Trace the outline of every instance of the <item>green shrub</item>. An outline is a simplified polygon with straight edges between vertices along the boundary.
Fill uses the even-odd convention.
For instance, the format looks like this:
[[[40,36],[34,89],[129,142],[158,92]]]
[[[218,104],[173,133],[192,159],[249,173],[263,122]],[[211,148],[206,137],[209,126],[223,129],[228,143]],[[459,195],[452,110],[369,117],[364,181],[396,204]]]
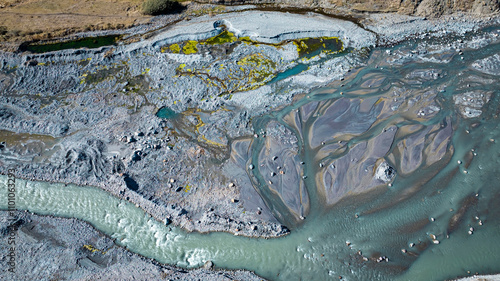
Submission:
[[[171,13],[176,11],[179,10],[179,3],[171,0],[146,0],[143,4],[142,9],[143,13],[147,15],[158,15]]]
[[[0,35],[4,35],[6,34],[8,30],[6,26],[0,26]]]

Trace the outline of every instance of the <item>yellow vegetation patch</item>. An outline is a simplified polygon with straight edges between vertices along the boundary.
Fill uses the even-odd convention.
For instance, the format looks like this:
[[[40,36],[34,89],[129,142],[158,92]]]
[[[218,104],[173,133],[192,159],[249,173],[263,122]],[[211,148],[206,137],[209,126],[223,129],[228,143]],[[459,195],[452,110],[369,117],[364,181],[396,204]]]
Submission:
[[[180,53],[180,48],[178,44],[172,44],[169,48],[172,53]]]
[[[106,254],[107,252],[107,251],[96,248],[93,246],[89,244],[87,244],[82,247],[84,248],[92,252],[92,253],[99,252],[102,254]]]
[[[220,34],[205,40],[201,42],[201,44],[216,45],[218,45],[226,43],[231,43],[237,41],[238,39],[234,34],[226,30],[221,33]]]
[[[240,69],[245,75],[248,79],[247,83],[242,85],[237,89],[240,91],[246,91],[255,89],[262,86],[275,76],[274,71],[275,73],[276,63],[267,57],[259,53],[256,54],[248,55],[236,63],[240,65]]]
[[[183,50],[183,53],[188,55],[189,54],[193,54],[198,52],[198,50],[197,46],[198,42],[196,41],[190,40],[188,41],[187,41],[182,50]]]
[[[329,54],[331,54],[343,51],[343,46],[342,42],[336,37],[320,37],[316,38],[305,38],[293,40],[294,45],[297,47],[297,51],[299,56],[309,55],[313,53],[318,52]]]
[[[225,147],[226,145],[207,139],[204,135],[200,135],[199,140],[200,140],[208,144],[219,147]]]

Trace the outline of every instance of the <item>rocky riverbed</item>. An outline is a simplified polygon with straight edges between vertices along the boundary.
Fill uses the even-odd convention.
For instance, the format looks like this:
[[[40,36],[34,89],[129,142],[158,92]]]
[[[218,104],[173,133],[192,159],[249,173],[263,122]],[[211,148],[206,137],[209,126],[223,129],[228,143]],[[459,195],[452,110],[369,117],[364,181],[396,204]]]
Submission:
[[[16,256],[18,272],[13,280],[54,280],[54,278],[61,280],[198,280],[262,280],[248,271],[221,271],[213,270],[212,264],[208,263],[202,268],[188,271],[168,265],[160,264],[152,260],[142,257],[116,245],[112,239],[100,233],[84,222],[74,219],[57,218],[35,215],[24,212],[20,212],[13,222],[8,220],[9,216],[4,210],[0,218],[0,235],[3,239],[9,235],[11,231],[16,231],[17,258]],[[2,252],[7,252],[8,245],[2,244],[1,248]]]
[[[437,115],[441,107],[435,103],[437,93],[446,87],[419,93],[410,101],[400,102],[398,98],[405,95],[404,87],[399,88],[392,101],[363,100],[344,98],[332,103],[305,105],[289,118],[288,124],[296,127],[294,133],[278,124],[270,123],[264,128],[257,128],[253,122],[257,117],[284,107],[321,86],[340,87],[365,65],[375,47],[413,39],[433,39],[412,49],[401,48],[379,55],[381,68],[413,61],[446,63],[467,49],[477,49],[498,41],[498,32],[478,32],[481,27],[498,24],[498,16],[482,17],[456,14],[434,19],[393,14],[368,14],[356,23],[314,13],[298,14],[253,10],[254,6],[246,6],[248,10],[183,20],[152,32],[135,28],[133,32],[150,35],[113,46],[94,49],[64,50],[40,54],[1,52],[0,57],[0,164],[0,173],[7,174],[7,169],[15,168],[17,178],[97,186],[120,198],[134,203],[165,224],[173,223],[189,231],[223,231],[246,236],[273,237],[285,235],[307,217],[311,205],[303,184],[305,176],[297,157],[299,140],[295,132],[304,138],[303,124],[308,123],[315,138],[307,141],[318,153],[317,163],[321,169],[315,180],[328,205],[333,205],[349,193],[359,193],[392,181],[394,169],[403,175],[410,174],[425,161],[428,166],[447,158],[453,148],[448,147],[453,125],[450,119],[424,129],[411,124],[401,129],[407,133],[395,136],[396,127],[387,127],[378,137],[366,142],[360,141],[341,158],[330,163],[328,152],[339,149],[352,139],[333,134],[336,130],[346,133],[345,124],[356,123],[347,130],[350,135],[361,134],[388,116],[395,108],[406,107],[416,118],[429,119]],[[491,84],[483,78],[471,78],[462,88],[473,88],[454,96],[454,103],[463,118],[477,118],[494,93],[476,88],[473,83]],[[405,83],[429,83],[447,74],[438,69],[417,69],[404,76]],[[74,224],[88,232],[89,237],[100,236],[81,222],[25,215],[21,219],[38,224]],[[498,75],[499,55],[475,61],[470,66],[489,75]],[[134,268],[154,267],[159,276],[164,271],[175,270],[132,256]],[[251,145],[257,138],[264,146],[256,163],[251,161]],[[365,78],[364,90],[377,89],[383,81],[375,75]],[[56,243],[70,245],[71,255],[84,255],[85,251],[69,241]],[[116,248],[117,264],[129,262],[124,249]],[[259,181],[267,182],[269,194],[255,187]],[[368,168],[376,170],[375,176],[356,174]],[[265,178],[255,180],[252,176],[255,167]],[[203,270],[188,273],[190,279],[207,272]],[[338,117],[335,111],[347,109],[351,113]],[[386,156],[393,141],[398,148]],[[110,240],[102,236],[103,245],[111,247]],[[82,269],[81,276],[89,276],[93,272]],[[347,190],[340,188],[352,185],[360,188]],[[280,169],[287,166],[299,167],[295,170]],[[324,114],[319,119],[313,112]],[[392,164],[383,162],[384,155]],[[292,185],[293,191],[283,191]],[[72,237],[56,239],[83,239]]]

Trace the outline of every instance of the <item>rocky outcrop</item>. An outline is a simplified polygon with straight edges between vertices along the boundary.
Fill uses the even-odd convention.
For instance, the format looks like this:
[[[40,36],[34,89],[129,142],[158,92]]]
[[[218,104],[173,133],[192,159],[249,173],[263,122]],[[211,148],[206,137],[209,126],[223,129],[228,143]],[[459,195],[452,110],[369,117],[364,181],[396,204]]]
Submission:
[[[322,8],[339,10],[345,12],[368,12],[372,13],[385,12],[395,12],[405,14],[429,17],[435,17],[456,12],[466,12],[483,15],[495,13],[500,11],[500,0],[463,0],[453,1],[449,0],[445,1],[437,0],[391,0],[387,1],[379,0],[362,1],[358,0],[307,0],[305,1],[291,0],[202,0],[198,2],[223,4],[226,5],[249,4],[275,4],[281,7],[285,6],[304,8]]]

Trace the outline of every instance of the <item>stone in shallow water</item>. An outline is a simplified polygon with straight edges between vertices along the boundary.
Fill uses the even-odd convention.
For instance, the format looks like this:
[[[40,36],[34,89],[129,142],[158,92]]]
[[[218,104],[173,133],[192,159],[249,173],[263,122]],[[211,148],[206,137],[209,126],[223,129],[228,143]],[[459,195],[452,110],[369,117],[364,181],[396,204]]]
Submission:
[[[390,182],[395,177],[396,173],[395,169],[388,164],[388,163],[384,161],[378,166],[376,171],[375,174],[375,178],[382,181],[386,183]]]

